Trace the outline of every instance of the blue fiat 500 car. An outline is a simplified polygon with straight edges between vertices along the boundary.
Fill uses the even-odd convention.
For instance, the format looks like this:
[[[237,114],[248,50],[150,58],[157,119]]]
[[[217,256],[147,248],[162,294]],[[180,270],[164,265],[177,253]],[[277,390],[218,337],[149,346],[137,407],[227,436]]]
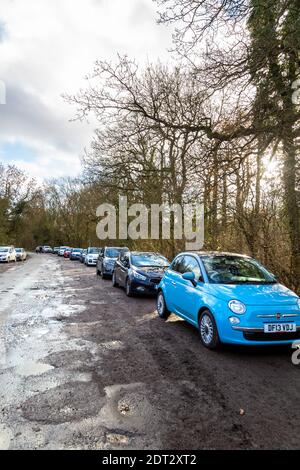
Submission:
[[[229,253],[209,252],[186,252],[178,255],[167,270],[158,288],[157,303],[157,309],[159,316],[166,319],[172,312],[186,320],[199,329],[201,341],[206,348],[214,349],[221,343],[232,343],[242,345],[262,345],[292,343],[300,338],[300,299],[295,293],[279,283],[273,275],[257,261],[247,256]]]

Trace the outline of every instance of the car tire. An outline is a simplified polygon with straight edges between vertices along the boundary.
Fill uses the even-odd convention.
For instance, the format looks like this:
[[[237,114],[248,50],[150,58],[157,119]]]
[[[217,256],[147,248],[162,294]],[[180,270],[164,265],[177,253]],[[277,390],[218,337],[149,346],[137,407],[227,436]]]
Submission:
[[[126,294],[128,297],[132,297],[133,296],[133,292],[129,281],[129,277],[128,279],[127,277],[125,287]]]
[[[167,319],[170,315],[171,313],[167,308],[164,296],[162,291],[159,291],[157,297],[157,312],[160,318],[165,319]]]
[[[206,308],[201,314],[199,318],[199,327],[200,339],[202,343],[206,348],[211,349],[217,349],[220,345],[220,341],[217,326],[214,318],[210,311]]]
[[[114,270],[112,277],[112,286],[115,287],[119,287],[119,285],[116,279],[116,275]]]

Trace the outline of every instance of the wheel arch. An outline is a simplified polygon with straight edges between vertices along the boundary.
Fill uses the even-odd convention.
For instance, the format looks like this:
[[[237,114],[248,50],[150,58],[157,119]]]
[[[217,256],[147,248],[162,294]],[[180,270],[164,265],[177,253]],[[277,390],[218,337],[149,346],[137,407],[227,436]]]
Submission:
[[[216,321],[214,313],[208,306],[203,306],[199,309],[198,316],[198,325],[199,323],[200,317],[203,312],[207,310],[210,312],[214,319]]]

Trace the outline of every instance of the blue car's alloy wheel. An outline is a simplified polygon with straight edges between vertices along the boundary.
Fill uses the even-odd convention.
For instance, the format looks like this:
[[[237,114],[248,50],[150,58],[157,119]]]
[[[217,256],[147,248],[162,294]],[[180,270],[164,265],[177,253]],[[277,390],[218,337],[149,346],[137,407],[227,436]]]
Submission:
[[[209,311],[210,310],[206,310],[202,312],[199,321],[199,325],[200,337],[202,342],[204,346],[210,349],[214,349],[218,347],[220,343],[216,323],[212,315]]]
[[[167,319],[170,314],[169,310],[167,309],[163,293],[161,290],[158,294],[157,299],[157,309],[158,315],[162,318]]]

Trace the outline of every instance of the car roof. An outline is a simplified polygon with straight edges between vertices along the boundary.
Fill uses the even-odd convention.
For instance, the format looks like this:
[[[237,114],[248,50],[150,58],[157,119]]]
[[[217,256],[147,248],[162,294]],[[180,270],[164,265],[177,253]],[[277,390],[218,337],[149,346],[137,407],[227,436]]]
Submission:
[[[112,249],[125,250],[130,251],[128,247],[112,246],[105,246],[104,249]]]
[[[130,251],[130,254],[137,255],[146,255],[144,254],[149,255],[147,254],[161,256],[165,258],[165,256],[157,252],[153,252],[149,251],[150,252],[144,251]]]
[[[183,252],[178,254],[177,256],[179,255],[183,255],[192,254],[196,255],[200,257],[209,256],[236,256],[240,257],[249,258],[249,256],[247,255],[238,253],[221,251],[186,251],[188,252]]]

